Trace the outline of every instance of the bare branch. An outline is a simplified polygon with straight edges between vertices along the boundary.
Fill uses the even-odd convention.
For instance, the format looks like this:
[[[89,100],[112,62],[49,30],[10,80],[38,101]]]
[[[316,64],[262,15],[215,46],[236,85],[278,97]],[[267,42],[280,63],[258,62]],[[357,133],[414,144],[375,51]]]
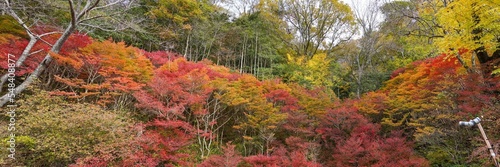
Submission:
[[[80,25],[89,27],[97,29],[108,32],[113,32],[123,30],[128,28],[120,28],[110,29],[104,28],[100,26],[90,24],[84,23],[80,23]]]
[[[38,35],[38,37],[43,37],[49,35],[63,33],[59,31],[52,31],[54,32],[50,32]]]
[[[33,33],[21,18],[15,13],[10,5],[9,1],[7,0],[5,0],[6,7],[7,13],[15,19],[27,32],[30,37],[31,38],[35,37],[34,33]]]
[[[37,54],[38,53],[43,51],[43,49],[39,49],[39,50],[29,53],[29,55]]]
[[[73,6],[73,2],[72,0],[68,0],[68,1],[70,8],[71,20],[71,24],[74,26],[76,26],[76,17],[75,10]]]
[[[97,7],[96,7],[90,10],[99,10],[100,9],[109,7],[117,4],[123,2],[123,0],[116,0],[115,2],[109,3],[109,4]]]
[[[91,5],[90,1],[92,0],[88,0],[86,6],[82,9],[81,13],[77,16],[77,20],[79,20],[85,15],[98,5],[98,4],[100,1],[101,0],[97,0],[96,2]]]

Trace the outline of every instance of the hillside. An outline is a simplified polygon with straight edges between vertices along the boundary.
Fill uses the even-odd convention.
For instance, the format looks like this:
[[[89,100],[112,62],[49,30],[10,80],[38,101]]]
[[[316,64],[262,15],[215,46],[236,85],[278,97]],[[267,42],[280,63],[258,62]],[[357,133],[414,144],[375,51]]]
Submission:
[[[455,0],[444,4],[440,1],[416,2],[397,1],[384,3],[374,2],[363,11],[337,1],[308,0],[319,5],[306,5],[301,1],[287,0],[289,6],[275,1],[255,1],[250,10],[231,16],[229,12],[216,2],[180,0],[100,1],[48,1],[36,0],[32,2],[2,2],[0,20],[0,38],[1,110],[0,133],[5,147],[0,152],[2,166],[208,166],[491,166],[495,164],[476,123],[472,126],[459,126],[459,121],[467,121],[478,117],[495,154],[500,144],[500,76],[499,28],[498,23],[500,2]],[[386,20],[371,20],[378,14],[383,14]],[[317,21],[308,22],[303,14],[312,11],[308,16]]]

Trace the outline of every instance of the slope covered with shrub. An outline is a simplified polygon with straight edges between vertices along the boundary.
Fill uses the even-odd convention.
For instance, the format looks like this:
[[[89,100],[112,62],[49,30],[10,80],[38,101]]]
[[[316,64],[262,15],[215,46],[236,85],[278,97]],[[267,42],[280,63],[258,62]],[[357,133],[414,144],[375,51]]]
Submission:
[[[250,0],[240,4],[231,1],[151,0],[85,0],[47,0],[14,1],[0,1],[0,107],[2,146],[16,148],[0,150],[0,166],[277,166],[492,166],[492,160],[476,127],[459,127],[458,121],[480,117],[495,151],[499,147],[500,72],[499,1],[461,0],[394,1],[388,2],[370,1],[365,10],[357,4],[350,6],[337,0]],[[232,15],[229,7],[243,9]]]
[[[170,52],[148,52],[134,47],[108,41],[95,41],[83,35],[74,34],[75,42],[87,41],[85,45],[73,44],[71,39],[67,44],[75,47],[70,51],[52,55],[56,60],[31,91],[26,92],[18,102],[19,125],[17,153],[20,159],[12,162],[5,158],[2,163],[23,165],[42,164],[53,166],[135,166],[179,165],[184,166],[218,166],[223,164],[258,165],[312,166],[351,165],[387,165],[391,164],[425,166],[425,161],[412,153],[410,145],[402,135],[394,134],[383,135],[379,125],[371,123],[357,112],[354,102],[343,102],[320,86],[310,90],[296,84],[286,84],[279,80],[259,80],[252,75],[236,73],[224,67],[215,65],[208,61],[191,62]],[[24,41],[17,38],[7,38],[6,44]],[[18,73],[16,79],[22,80],[26,73]],[[32,55],[27,61],[38,58]],[[401,147],[390,147],[396,143]],[[391,159],[396,154],[399,158]]]

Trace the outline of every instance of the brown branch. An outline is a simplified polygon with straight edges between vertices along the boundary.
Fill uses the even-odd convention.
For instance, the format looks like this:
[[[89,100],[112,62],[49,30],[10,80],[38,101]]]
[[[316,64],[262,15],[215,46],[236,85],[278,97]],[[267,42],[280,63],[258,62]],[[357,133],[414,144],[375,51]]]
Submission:
[[[90,1],[91,0],[87,1],[87,5],[83,8],[81,13],[78,15],[77,20],[80,20],[83,16],[89,12],[94,8],[97,6],[100,1],[101,0],[98,0],[94,3],[91,5],[90,6]]]
[[[71,20],[71,24],[74,26],[76,26],[76,17],[75,10],[73,6],[73,0],[68,0],[68,1],[70,8]]]

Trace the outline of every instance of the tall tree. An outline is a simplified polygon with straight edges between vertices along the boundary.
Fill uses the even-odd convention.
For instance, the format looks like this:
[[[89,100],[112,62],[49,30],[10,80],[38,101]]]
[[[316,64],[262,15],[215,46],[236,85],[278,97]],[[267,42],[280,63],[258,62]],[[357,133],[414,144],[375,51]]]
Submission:
[[[500,52],[498,52],[499,44],[499,27],[495,26],[499,19],[498,11],[500,2],[496,1],[485,1],[473,0],[469,1],[461,0],[431,0],[429,1],[409,1],[412,3],[405,9],[401,7],[402,3],[387,3],[386,8],[396,9],[397,13],[411,20],[411,24],[406,34],[412,36],[422,37],[427,38],[428,42],[436,44],[438,50],[447,53],[451,56],[456,57],[461,64],[470,72],[480,72],[476,69],[483,65],[489,67],[481,69],[484,74],[490,73],[499,62],[486,64],[488,62],[500,58]]]
[[[282,2],[284,15],[283,16],[284,21],[288,24],[287,31],[295,36],[295,38],[290,44],[295,52],[296,55],[301,55],[306,56],[310,59],[319,50],[328,50],[351,37],[353,28],[354,20],[352,12],[349,6],[337,0],[284,0]]]
[[[355,13],[356,20],[360,28],[361,33],[362,37],[358,41],[359,51],[355,53],[354,58],[355,65],[353,69],[353,74],[357,85],[356,90],[356,96],[360,98],[363,88],[363,84],[367,70],[373,71],[375,66],[376,58],[374,57],[377,53],[381,52],[382,44],[381,42],[382,34],[378,32],[380,22],[379,18],[380,16],[379,5],[380,5],[378,1],[371,1],[365,9],[361,9],[357,8],[354,9]]]
[[[392,71],[401,68],[414,61],[432,57],[436,54],[437,50],[430,39],[423,35],[417,34],[423,27],[422,22],[417,19],[419,13],[417,9],[418,5],[409,1],[392,1],[384,4],[380,7],[380,9],[385,18],[380,26],[380,32],[384,33],[383,39],[389,43],[386,45],[391,51],[391,60],[386,68]]]
[[[477,66],[476,61],[481,64],[482,64],[495,59],[500,59],[500,27],[497,25],[500,20],[500,1],[496,0],[491,1],[471,0],[455,0],[450,2],[443,8],[441,8],[437,14],[437,18],[444,31],[444,38],[439,39],[437,43],[440,49],[445,52],[450,53],[456,57],[464,67],[471,71]],[[468,50],[468,52],[461,53],[463,49]]]

